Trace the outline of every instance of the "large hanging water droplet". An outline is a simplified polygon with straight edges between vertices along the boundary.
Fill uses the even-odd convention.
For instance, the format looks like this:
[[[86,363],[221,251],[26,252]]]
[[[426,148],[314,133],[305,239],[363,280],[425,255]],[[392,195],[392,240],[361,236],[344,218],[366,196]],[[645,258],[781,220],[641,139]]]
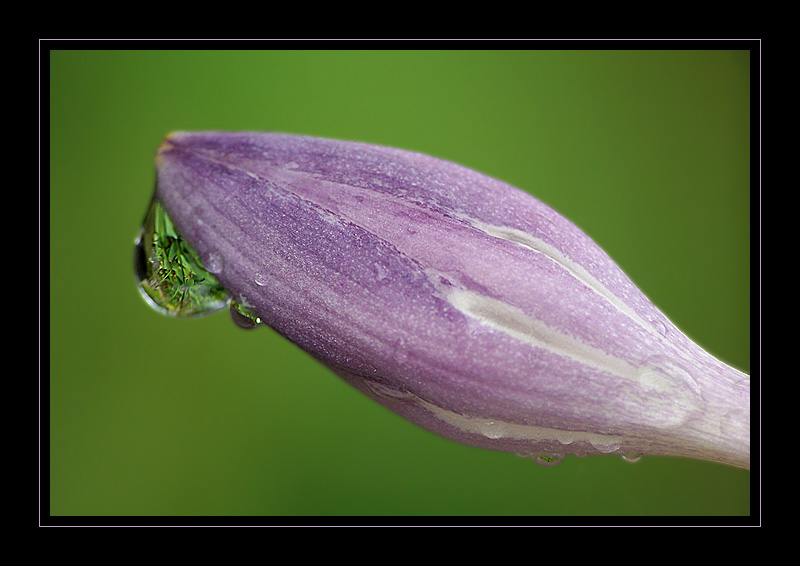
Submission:
[[[153,198],[135,244],[134,257],[134,269],[142,295],[151,306],[163,314],[181,316],[191,316],[209,313],[225,307],[229,300],[228,293],[203,264],[194,251],[180,235],[158,200]]]

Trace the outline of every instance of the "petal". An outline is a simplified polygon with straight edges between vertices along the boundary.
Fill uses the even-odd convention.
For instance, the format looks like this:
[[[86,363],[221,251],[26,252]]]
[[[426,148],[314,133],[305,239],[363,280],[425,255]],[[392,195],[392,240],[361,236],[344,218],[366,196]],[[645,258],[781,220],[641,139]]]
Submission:
[[[157,154],[157,196],[179,231],[230,294],[275,330],[319,359],[352,385],[408,419],[446,437],[477,446],[530,454],[555,453],[587,454],[608,453],[684,455],[749,466],[749,378],[710,356],[684,336],[636,287],[599,246],[572,223],[527,193],[464,167],[422,154],[359,143],[278,134],[172,133]]]

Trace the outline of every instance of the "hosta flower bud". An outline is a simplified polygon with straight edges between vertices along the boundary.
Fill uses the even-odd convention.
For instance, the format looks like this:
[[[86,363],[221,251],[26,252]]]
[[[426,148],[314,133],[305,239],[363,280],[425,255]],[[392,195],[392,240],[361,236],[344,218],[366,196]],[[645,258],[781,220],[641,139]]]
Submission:
[[[417,153],[363,144],[288,135],[214,132],[171,134],[158,150],[155,203],[194,255],[180,251],[166,235],[140,238],[137,265],[148,299],[182,306],[163,310],[182,314],[184,300],[196,312],[198,288],[219,306],[219,285],[229,294],[237,321],[266,324],[314,356],[355,387],[407,419],[441,435],[471,445],[531,455],[543,461],[554,461],[564,454],[677,455],[749,467],[749,377],[713,358],[680,332],[589,237],[561,215],[527,193],[459,165]],[[174,282],[165,295],[158,289],[166,280]]]

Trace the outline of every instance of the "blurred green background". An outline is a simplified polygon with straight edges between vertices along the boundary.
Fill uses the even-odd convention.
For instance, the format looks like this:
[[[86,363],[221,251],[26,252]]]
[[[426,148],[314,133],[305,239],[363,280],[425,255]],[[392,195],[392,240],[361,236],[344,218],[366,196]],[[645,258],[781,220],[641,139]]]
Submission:
[[[154,185],[153,155],[163,136],[173,130],[240,130],[273,131],[369,142],[423,152],[462,164],[522,188],[560,211],[596,240],[676,325],[715,356],[750,373],[750,55],[748,51],[96,51],[50,51],[49,333],[49,482],[51,515],[315,515],[724,516],[750,514],[750,472],[721,465],[680,459],[646,458],[634,464],[613,456],[568,458],[549,469],[517,456],[459,445],[415,427],[369,400],[268,328],[242,332],[222,313],[195,320],[169,319],[148,308],[138,293],[132,269],[133,243]]]

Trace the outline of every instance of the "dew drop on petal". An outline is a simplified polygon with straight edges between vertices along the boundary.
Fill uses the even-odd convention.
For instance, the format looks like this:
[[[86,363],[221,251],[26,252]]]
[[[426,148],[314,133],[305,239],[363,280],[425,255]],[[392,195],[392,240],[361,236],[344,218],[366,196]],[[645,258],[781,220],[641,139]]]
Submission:
[[[620,449],[621,443],[612,440],[608,441],[598,440],[593,439],[589,441],[593,447],[600,452],[605,454],[614,452]]]
[[[261,318],[254,314],[246,307],[240,303],[232,300],[229,309],[232,321],[240,328],[248,330],[255,328],[262,323]]]
[[[388,282],[389,272],[386,266],[380,263],[376,262],[374,263],[375,271],[375,280],[380,283],[384,283]]]
[[[216,252],[209,252],[203,259],[203,265],[210,273],[214,274],[218,274],[222,272],[223,266],[223,262],[222,258],[220,254]]]
[[[734,429],[740,429],[749,426],[749,412],[744,409],[734,409],[727,412],[720,418],[718,425],[721,434],[727,434],[727,431]]]
[[[543,466],[554,466],[562,461],[564,457],[564,454],[556,453],[547,453],[543,454],[534,455],[533,458],[536,463]]]
[[[502,423],[498,423],[494,421],[485,421],[481,426],[481,433],[486,437],[492,439],[497,439],[501,438],[506,435],[505,427]]]
[[[401,366],[407,362],[409,357],[409,353],[407,348],[405,339],[401,337],[394,343],[392,351],[395,363]]]
[[[638,368],[638,381],[643,404],[649,409],[646,413],[642,413],[642,417],[648,425],[668,428],[678,426],[703,409],[705,405],[700,386],[689,371],[683,365],[672,359],[662,356],[656,356],[649,359]]]
[[[366,385],[371,392],[378,397],[384,399],[396,401],[408,401],[413,400],[413,394],[395,387],[392,387],[381,382],[369,380],[365,382]]]

